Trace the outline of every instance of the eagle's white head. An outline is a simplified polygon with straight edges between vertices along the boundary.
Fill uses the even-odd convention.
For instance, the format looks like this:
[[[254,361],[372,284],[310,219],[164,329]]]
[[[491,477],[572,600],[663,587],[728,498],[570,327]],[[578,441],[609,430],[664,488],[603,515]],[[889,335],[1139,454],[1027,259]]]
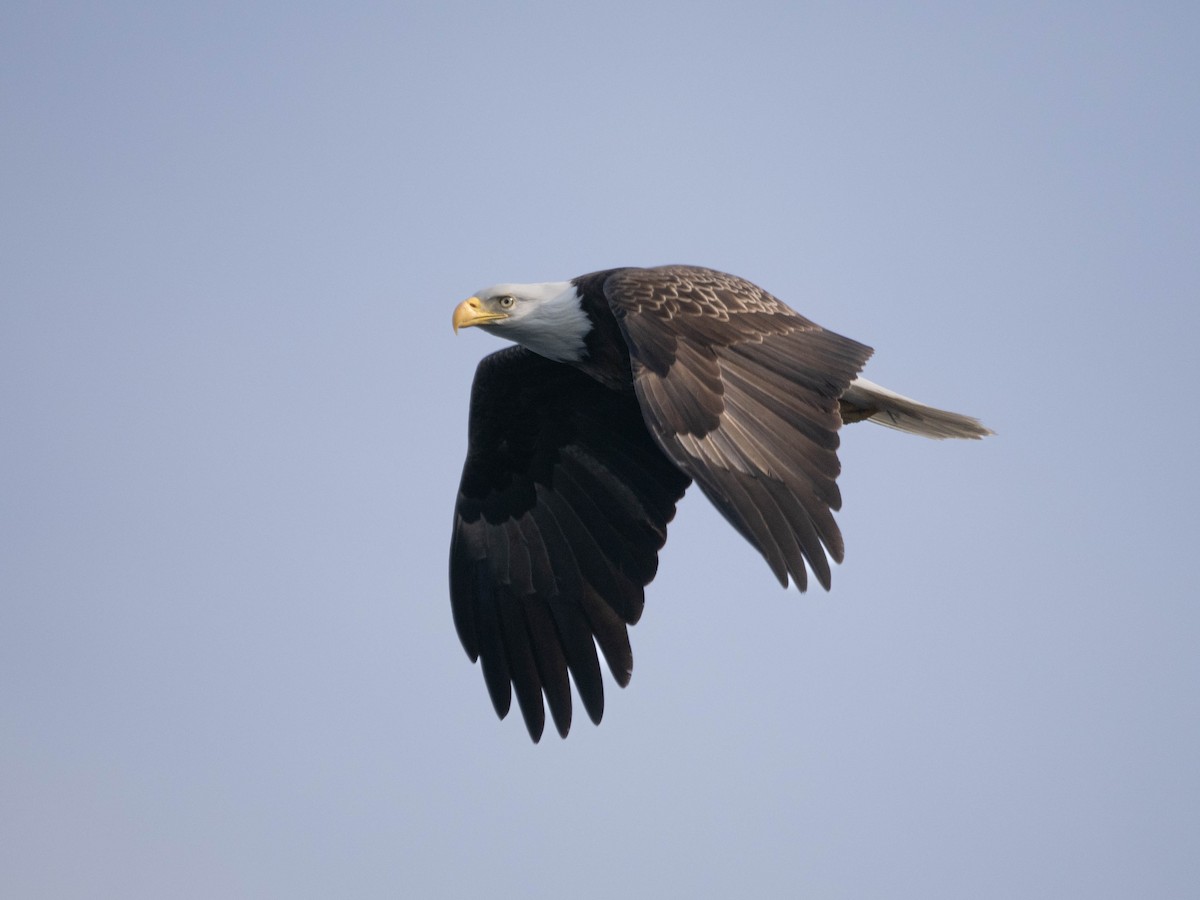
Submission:
[[[585,356],[585,338],[593,325],[582,307],[577,290],[571,282],[548,282],[529,284],[499,284],[478,292],[457,306],[453,316],[454,329],[477,326],[488,332],[513,341],[542,356],[559,362],[577,362]]]

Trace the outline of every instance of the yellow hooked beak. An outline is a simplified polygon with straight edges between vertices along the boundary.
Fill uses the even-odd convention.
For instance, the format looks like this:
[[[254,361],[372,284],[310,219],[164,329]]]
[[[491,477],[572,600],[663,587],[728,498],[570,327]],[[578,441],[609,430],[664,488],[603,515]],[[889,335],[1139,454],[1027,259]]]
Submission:
[[[453,316],[453,326],[455,333],[461,328],[486,324],[491,322],[508,318],[508,314],[501,312],[493,312],[485,310],[482,302],[478,297],[472,296],[458,305],[455,309]]]

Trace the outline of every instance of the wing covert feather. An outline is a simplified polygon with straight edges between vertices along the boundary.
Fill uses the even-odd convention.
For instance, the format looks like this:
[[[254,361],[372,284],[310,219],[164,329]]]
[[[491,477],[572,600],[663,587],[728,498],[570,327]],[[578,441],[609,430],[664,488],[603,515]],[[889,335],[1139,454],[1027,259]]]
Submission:
[[[790,576],[802,591],[807,586],[806,566],[827,590],[831,580],[829,560],[843,560],[843,540],[831,513],[842,505],[837,484],[840,417],[838,400],[872,353],[871,348],[821,328],[750,282],[712,270],[683,266],[615,270],[604,282],[605,295],[627,341],[635,388],[647,424],[665,453],[694,480],[729,522],[759,551],[784,586]]]

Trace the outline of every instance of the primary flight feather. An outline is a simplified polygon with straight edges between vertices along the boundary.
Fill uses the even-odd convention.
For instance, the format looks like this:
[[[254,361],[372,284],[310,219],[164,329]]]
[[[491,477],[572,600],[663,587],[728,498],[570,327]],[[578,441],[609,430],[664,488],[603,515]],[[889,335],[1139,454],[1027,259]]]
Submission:
[[[627,685],[633,667],[627,627],[638,620],[676,504],[693,480],[729,522],[761,553],[781,584],[807,588],[808,572],[829,590],[831,559],[841,563],[844,543],[832,513],[840,508],[838,430],[843,423],[867,420],[933,438],[980,438],[992,433],[973,418],[927,407],[857,376],[873,350],[812,323],[759,287],[741,278],[695,266],[608,269],[563,282],[497,285],[479,292],[454,309],[454,329],[475,326],[518,343],[481,360],[471,394],[468,449],[456,506],[450,557],[450,593],[455,626],[469,658],[480,661],[493,706],[503,719],[515,695],[531,737],[537,742],[545,728],[545,700],[559,734],[566,737],[572,719],[571,678],[592,721],[599,723],[605,703],[597,644],[618,684]]]

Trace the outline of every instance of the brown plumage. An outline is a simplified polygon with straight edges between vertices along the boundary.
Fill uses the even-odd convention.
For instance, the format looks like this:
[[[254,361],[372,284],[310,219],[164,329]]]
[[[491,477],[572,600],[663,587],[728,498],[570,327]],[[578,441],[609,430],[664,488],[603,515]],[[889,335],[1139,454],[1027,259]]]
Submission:
[[[626,685],[633,664],[626,628],[638,620],[676,504],[692,479],[735,528],[761,553],[780,582],[805,589],[809,572],[828,590],[831,580],[829,560],[843,560],[843,540],[832,513],[840,508],[838,430],[843,422],[867,419],[933,437],[981,437],[989,432],[974,419],[929,408],[856,377],[872,350],[811,322],[759,287],[737,277],[694,266],[607,270],[554,285],[498,285],[467,300],[455,312],[455,326],[477,325],[527,345],[494,353],[479,364],[472,395],[468,451],[456,508],[450,560],[451,601],[456,627],[469,657],[481,660],[490,696],[501,718],[510,708],[513,687],[531,736],[537,741],[544,727],[544,694],[559,734],[566,736],[572,719],[568,671],[592,720],[599,723],[603,710],[603,687],[595,647],[598,643],[618,684]]]

